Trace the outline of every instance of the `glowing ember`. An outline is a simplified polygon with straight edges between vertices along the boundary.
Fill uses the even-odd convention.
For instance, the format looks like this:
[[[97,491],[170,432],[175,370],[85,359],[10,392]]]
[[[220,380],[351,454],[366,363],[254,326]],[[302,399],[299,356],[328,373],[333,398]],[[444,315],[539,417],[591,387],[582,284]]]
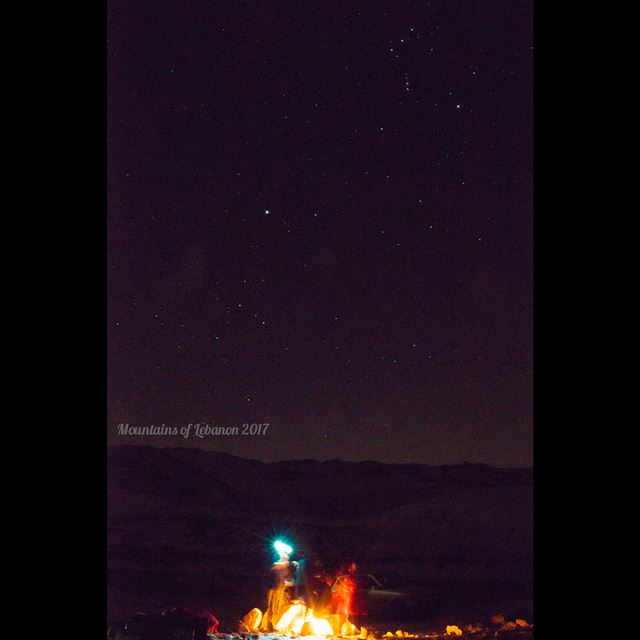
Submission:
[[[314,634],[314,635],[325,636],[329,636],[333,634],[333,631],[331,626],[327,620],[319,618],[312,616],[308,621]]]
[[[360,629],[354,625],[349,621],[344,622],[341,627],[341,634],[340,632],[341,637],[358,635],[360,633]]]
[[[304,624],[307,611],[306,607],[302,604],[293,604],[283,614],[278,622],[274,625],[276,630],[282,633],[294,633],[299,636]]]
[[[296,603],[289,606],[280,619],[275,625],[275,629],[281,633],[292,633],[296,635],[301,635],[304,627],[306,631],[311,631],[310,635],[306,633],[302,635],[329,636],[333,635],[333,630],[330,624],[326,619],[318,618],[313,614],[313,610],[300,603]]]

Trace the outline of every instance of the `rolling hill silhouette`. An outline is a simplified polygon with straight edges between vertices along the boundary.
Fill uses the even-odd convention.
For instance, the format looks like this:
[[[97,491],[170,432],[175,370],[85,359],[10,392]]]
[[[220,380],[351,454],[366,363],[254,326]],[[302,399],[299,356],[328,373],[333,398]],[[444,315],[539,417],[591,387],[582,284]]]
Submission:
[[[508,607],[530,607],[532,560],[532,469],[500,469],[476,463],[435,467],[415,464],[303,460],[267,463],[199,449],[116,446],[108,448],[108,617],[121,621],[136,610],[184,602],[207,606],[219,616],[237,617],[254,606],[263,606],[273,536],[286,535],[292,539],[299,555],[314,554],[329,563],[356,559],[363,570],[386,579],[389,584],[426,589],[440,598],[425,597],[425,616],[430,608],[494,599]]]

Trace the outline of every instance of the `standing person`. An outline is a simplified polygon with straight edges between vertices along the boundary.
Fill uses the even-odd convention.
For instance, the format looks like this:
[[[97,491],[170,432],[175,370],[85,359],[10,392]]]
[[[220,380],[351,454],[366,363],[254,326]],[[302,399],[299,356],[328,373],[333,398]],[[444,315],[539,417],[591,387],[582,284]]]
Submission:
[[[361,616],[367,615],[365,599],[365,594],[362,588],[363,586],[362,579],[357,575],[358,569],[356,562],[351,562],[348,569],[348,575],[351,585],[351,598],[350,603],[349,620],[356,626],[360,626]]]
[[[363,594],[359,592],[357,578],[357,564],[353,561],[346,567],[341,567],[340,573],[342,574],[337,578],[332,590],[332,600],[334,604],[336,612],[339,616],[339,621],[341,626],[347,621],[357,626],[356,617],[365,613],[362,600]]]
[[[353,578],[348,572],[348,567],[340,566],[339,574],[332,589],[332,599],[339,622],[340,626],[348,621],[351,615],[351,607],[353,595],[355,588],[355,584]]]
[[[290,561],[290,555],[292,551],[291,547],[283,543],[276,543],[275,547],[278,554],[278,559],[271,567],[271,587],[268,593],[268,599],[267,608],[262,619],[260,629],[263,631],[273,631],[289,602],[290,598],[288,591],[295,583],[295,569],[298,563]]]
[[[313,565],[311,574],[310,587],[311,594],[310,605],[314,611],[321,613],[328,611],[330,604],[332,594],[331,589],[334,582],[334,576],[328,573],[325,569],[323,562],[319,559],[315,559]]]
[[[298,559],[295,569],[294,590],[294,600],[303,600],[306,606],[311,606],[310,593],[307,572],[307,558],[303,557]]]

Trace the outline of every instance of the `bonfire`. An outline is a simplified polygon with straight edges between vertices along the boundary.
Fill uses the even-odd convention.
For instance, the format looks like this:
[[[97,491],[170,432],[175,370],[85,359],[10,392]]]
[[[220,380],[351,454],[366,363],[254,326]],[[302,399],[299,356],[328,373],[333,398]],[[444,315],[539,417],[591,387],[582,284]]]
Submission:
[[[363,612],[354,604],[356,588],[354,580],[356,566],[353,562],[348,573],[337,579],[331,591],[338,606],[323,607],[318,598],[311,596],[309,600],[298,597],[291,599],[288,590],[295,584],[291,577],[292,567],[298,567],[300,563],[290,561],[291,546],[277,540],[274,545],[279,558],[271,567],[275,578],[274,586],[269,590],[267,608],[264,612],[257,607],[248,612],[240,622],[240,631],[250,633],[261,633],[292,637],[331,638],[347,638],[353,640],[375,640],[376,631],[363,627],[356,626],[349,618]],[[454,624],[448,624],[439,632],[428,634],[416,634],[401,630],[388,631],[380,636],[382,640],[394,638],[431,638],[471,636],[478,634],[483,636],[489,629],[480,624],[469,624],[463,629]],[[492,616],[491,623],[500,626],[498,631],[509,631],[521,629],[531,629],[532,625],[522,619],[507,622],[501,614]],[[317,611],[310,605],[311,601],[317,605]]]
[[[283,635],[294,636],[308,636],[325,637],[334,636],[367,638],[367,630],[363,627],[357,627],[348,620],[341,622],[341,616],[336,614],[318,615],[302,601],[294,601],[285,608],[283,613],[273,626],[276,632]],[[241,628],[246,631],[257,632],[262,629],[263,612],[259,608],[254,608],[241,620]]]
[[[312,636],[325,638],[329,636],[356,637],[367,638],[367,629],[357,627],[350,621],[352,589],[349,580],[345,581],[341,592],[335,593],[340,603],[336,612],[314,611],[314,607],[301,598],[289,599],[288,591],[294,584],[293,574],[300,563],[290,561],[292,547],[278,539],[274,544],[278,558],[271,568],[274,578],[274,586],[269,590],[267,610],[263,612],[257,608],[252,609],[241,621],[240,626],[243,631],[254,632],[276,632],[282,635],[295,636]]]

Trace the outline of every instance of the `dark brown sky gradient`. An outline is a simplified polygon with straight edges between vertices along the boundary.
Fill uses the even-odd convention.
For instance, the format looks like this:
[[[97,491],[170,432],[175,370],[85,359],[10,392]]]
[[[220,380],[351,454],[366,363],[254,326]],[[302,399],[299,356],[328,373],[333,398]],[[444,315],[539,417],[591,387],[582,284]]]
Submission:
[[[109,1],[108,104],[109,441],[198,446],[266,460],[313,457],[437,463],[479,461],[508,467],[532,464],[532,11],[529,2],[131,2]],[[117,423],[136,425],[271,423],[267,437],[116,438]]]

